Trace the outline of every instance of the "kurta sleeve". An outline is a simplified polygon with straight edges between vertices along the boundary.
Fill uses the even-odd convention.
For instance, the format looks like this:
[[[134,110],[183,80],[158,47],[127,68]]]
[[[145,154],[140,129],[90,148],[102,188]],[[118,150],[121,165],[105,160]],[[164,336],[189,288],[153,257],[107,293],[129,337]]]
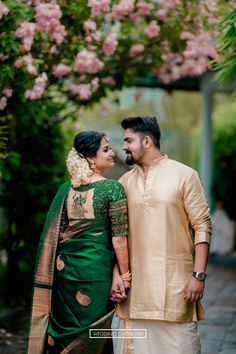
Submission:
[[[127,202],[123,186],[117,181],[114,184],[113,193],[112,193],[109,205],[109,213],[111,224],[112,237],[123,236],[127,236],[128,234],[128,221]]]
[[[210,244],[211,236],[211,220],[209,212],[209,208],[206,200],[202,184],[199,177],[197,172],[193,170],[193,172],[186,181],[184,187],[184,203],[185,209],[188,215],[191,225],[194,230],[195,235],[194,236],[194,243],[195,245],[202,242],[206,242]]]

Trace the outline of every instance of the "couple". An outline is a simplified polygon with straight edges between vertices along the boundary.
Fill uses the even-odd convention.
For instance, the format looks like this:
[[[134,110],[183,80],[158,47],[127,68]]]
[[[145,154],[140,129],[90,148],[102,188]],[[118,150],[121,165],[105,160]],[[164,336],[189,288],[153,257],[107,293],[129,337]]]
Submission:
[[[28,350],[28,354],[56,353],[85,354],[112,354],[111,341],[100,338],[90,338],[91,329],[109,329],[114,315],[114,302],[117,302],[118,329],[146,329],[148,338],[118,338],[114,343],[114,354],[200,354],[200,342],[196,322],[204,317],[200,301],[203,295],[211,230],[209,212],[202,186],[197,173],[192,169],[163,155],[160,150],[160,129],[155,117],[138,117],[124,119],[121,124],[125,131],[124,148],[127,155],[126,163],[130,165],[136,163],[136,167],[128,172],[118,181],[104,179],[103,174],[105,169],[114,165],[113,159],[114,155],[106,135],[98,132],[82,132],[75,137],[74,146],[68,155],[67,166],[72,178],[70,183],[63,184],[56,195],[49,210],[40,243],[36,269]],[[127,203],[129,212],[129,223],[127,217]],[[128,239],[129,257],[127,247],[127,235]]]

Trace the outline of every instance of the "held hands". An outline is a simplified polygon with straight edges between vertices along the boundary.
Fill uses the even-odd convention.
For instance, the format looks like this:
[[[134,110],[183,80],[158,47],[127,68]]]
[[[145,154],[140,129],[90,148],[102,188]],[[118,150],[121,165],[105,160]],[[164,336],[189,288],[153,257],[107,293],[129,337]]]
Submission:
[[[117,268],[115,267],[113,272],[113,276],[112,285],[110,293],[110,299],[115,302],[119,302],[124,301],[127,297],[127,295],[131,285],[131,272],[129,271],[124,274],[120,275]]]
[[[204,287],[205,287],[205,283],[206,282],[202,281],[195,279],[197,278],[191,277],[184,291],[184,298],[187,303],[193,303],[199,300],[203,297]]]

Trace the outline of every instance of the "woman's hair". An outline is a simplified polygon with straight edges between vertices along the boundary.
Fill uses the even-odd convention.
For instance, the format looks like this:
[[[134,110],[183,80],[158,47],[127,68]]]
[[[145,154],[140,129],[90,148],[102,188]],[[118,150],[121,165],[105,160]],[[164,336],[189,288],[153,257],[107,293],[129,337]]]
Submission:
[[[74,147],[76,151],[84,157],[94,157],[100,147],[102,139],[106,136],[106,134],[101,132],[91,131],[84,131],[86,132],[81,132],[76,135],[74,139]]]
[[[132,117],[124,119],[121,123],[122,128],[125,129],[130,129],[134,132],[136,133],[140,133],[143,135],[149,135],[153,141],[153,142],[157,148],[160,148],[160,144],[161,132],[156,118],[154,117],[150,117],[146,116],[144,117]]]

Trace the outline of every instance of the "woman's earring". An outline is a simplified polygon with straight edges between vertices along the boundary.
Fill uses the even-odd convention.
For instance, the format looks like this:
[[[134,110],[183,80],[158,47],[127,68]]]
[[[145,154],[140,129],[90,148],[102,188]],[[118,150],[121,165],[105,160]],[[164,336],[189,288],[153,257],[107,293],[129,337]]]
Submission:
[[[96,166],[94,162],[92,162],[90,166],[91,169],[94,170],[96,169]]]

